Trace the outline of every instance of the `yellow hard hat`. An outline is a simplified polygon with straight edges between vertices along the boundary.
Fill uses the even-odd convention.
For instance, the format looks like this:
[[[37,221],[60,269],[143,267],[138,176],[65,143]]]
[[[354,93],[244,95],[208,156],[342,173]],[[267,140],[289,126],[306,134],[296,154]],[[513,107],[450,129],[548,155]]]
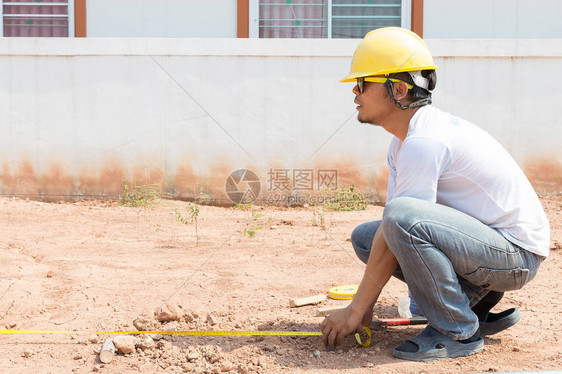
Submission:
[[[364,38],[354,52],[350,73],[339,82],[354,82],[358,78],[377,75],[384,75],[393,73],[426,70],[436,70],[437,67],[427,46],[421,38],[416,34],[409,30],[397,27],[386,27],[370,31]]]

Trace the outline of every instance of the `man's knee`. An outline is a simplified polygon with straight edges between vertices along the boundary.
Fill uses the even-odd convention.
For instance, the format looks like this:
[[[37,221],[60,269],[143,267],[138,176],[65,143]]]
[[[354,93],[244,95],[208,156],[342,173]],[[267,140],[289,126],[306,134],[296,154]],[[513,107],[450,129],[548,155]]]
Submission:
[[[427,214],[427,206],[428,202],[419,199],[407,197],[400,197],[394,199],[386,205],[381,226],[382,232],[387,243],[391,251],[396,255],[396,251],[401,251],[409,248],[408,244],[412,236],[427,237],[423,225],[418,225],[424,218]]]
[[[404,228],[408,227],[412,220],[415,220],[415,211],[417,208],[418,199],[407,197],[398,197],[386,204],[383,214],[383,234],[393,229],[397,226]]]
[[[366,263],[368,259],[374,236],[378,227],[378,222],[366,222],[361,224],[354,229],[351,234],[351,239],[352,245],[356,254],[362,261]]]

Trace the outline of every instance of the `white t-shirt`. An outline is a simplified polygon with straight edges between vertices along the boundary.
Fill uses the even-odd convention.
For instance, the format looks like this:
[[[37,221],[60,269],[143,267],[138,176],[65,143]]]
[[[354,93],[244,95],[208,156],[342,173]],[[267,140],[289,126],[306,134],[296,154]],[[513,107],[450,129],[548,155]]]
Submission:
[[[531,252],[544,256],[549,255],[550,231],[549,223],[538,197],[523,172],[503,147],[486,132],[469,122],[441,111],[433,106],[424,106],[415,113],[410,122],[407,137],[403,142],[395,136],[391,142],[388,153],[389,176],[387,202],[397,197],[412,197],[438,203],[466,213],[498,231],[509,241]]]

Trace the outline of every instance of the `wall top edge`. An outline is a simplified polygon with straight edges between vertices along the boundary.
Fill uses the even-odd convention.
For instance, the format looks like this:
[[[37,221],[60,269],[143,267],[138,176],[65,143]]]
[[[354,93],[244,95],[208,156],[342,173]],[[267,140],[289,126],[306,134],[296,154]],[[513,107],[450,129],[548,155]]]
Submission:
[[[215,38],[187,39],[141,38],[0,38],[0,56],[29,55],[34,56],[130,55],[216,56],[276,56],[299,57],[350,57],[359,43],[359,39],[257,39]],[[425,39],[435,58],[444,57],[562,57],[562,39]]]

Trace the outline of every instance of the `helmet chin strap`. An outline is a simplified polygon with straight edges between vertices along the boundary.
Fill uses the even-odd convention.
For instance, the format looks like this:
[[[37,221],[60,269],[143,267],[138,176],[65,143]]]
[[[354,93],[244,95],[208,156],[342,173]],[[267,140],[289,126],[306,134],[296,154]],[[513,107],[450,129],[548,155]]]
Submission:
[[[432,103],[431,92],[429,92],[429,96],[411,103],[406,106],[401,103],[400,101],[395,99],[393,89],[394,82],[388,79],[384,84],[389,94],[391,99],[399,109],[404,110],[411,108],[417,107],[421,107]]]

